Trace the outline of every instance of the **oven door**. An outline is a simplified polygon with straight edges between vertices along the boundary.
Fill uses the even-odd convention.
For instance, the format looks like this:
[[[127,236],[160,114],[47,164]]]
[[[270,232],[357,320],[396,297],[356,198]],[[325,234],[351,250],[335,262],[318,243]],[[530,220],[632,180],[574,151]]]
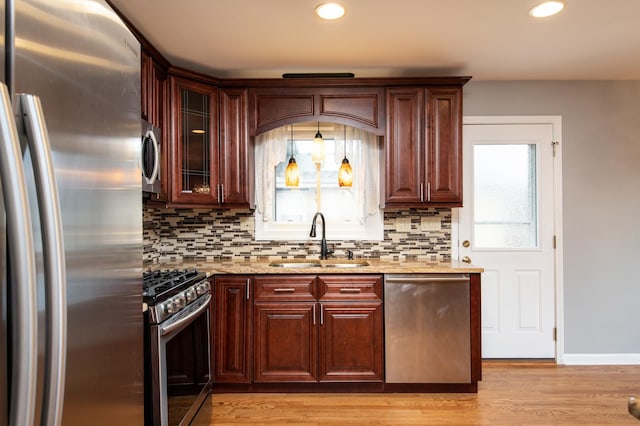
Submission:
[[[210,345],[209,334],[211,294],[207,294],[202,296],[174,317],[158,325],[151,326],[151,353],[152,373],[151,394],[152,420],[146,424],[157,426],[187,425],[191,421],[206,398],[210,389]]]

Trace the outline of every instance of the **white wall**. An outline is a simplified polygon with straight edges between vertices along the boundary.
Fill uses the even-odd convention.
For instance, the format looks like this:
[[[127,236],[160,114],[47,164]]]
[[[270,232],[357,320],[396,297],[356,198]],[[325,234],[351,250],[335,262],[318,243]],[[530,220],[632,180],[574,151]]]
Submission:
[[[640,354],[640,272],[637,267],[640,263],[640,81],[471,81],[464,88],[464,115],[562,115],[564,271],[565,354]]]

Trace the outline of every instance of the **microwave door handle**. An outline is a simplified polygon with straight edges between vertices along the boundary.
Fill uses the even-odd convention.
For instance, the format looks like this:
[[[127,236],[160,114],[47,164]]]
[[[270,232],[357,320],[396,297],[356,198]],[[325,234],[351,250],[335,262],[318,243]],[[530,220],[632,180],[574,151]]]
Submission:
[[[11,287],[12,333],[12,355],[11,383],[9,413],[9,426],[32,425],[35,417],[37,374],[37,313],[35,253],[22,155],[19,139],[7,86],[0,82],[0,177],[5,206],[7,245],[11,251],[9,267],[11,272],[11,279],[7,280]]]
[[[159,171],[160,164],[159,163],[160,159],[159,154],[159,144],[155,135],[152,130],[148,130],[146,134],[142,139],[142,143],[140,155],[140,165],[142,172],[143,177],[144,177],[147,184],[151,185],[155,183],[157,179]],[[154,152],[154,158],[153,169],[151,175],[147,176],[145,172],[144,155],[145,147],[147,143],[152,143],[153,148]]]
[[[160,159],[159,154],[159,144],[155,135],[151,129],[148,134],[152,142],[154,150],[154,165],[152,173],[149,179],[149,184],[153,184],[156,182],[158,175],[160,165],[159,164]]]
[[[40,98],[29,94],[19,94],[17,107],[21,114],[32,160],[42,233],[44,277],[45,285],[45,310],[46,314],[45,363],[43,385],[43,402],[41,424],[45,425],[60,426],[62,418],[62,410],[65,382],[67,333],[66,303],[66,274],[61,212],[50,142]]]

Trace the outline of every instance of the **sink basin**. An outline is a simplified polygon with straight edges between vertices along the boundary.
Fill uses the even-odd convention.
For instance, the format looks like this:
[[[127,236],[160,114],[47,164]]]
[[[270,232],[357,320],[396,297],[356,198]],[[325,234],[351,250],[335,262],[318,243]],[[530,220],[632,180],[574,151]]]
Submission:
[[[353,268],[364,267],[369,266],[369,262],[365,261],[329,261],[331,262],[324,263],[323,266],[329,268],[333,267],[338,268]]]
[[[323,261],[317,260],[288,260],[274,261],[268,264],[270,267],[285,268],[317,268],[321,267],[330,268],[356,268],[369,266],[369,262],[360,260],[341,260],[338,259],[334,260]]]
[[[304,261],[286,260],[281,261],[275,261],[270,263],[269,266],[273,267],[286,268],[307,268],[320,267],[322,266],[319,261]]]

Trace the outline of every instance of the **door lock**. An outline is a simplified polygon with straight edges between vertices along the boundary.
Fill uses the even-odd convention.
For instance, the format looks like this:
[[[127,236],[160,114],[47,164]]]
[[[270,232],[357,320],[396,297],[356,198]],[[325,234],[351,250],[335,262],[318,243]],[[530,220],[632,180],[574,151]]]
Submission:
[[[462,244],[464,246],[462,247],[468,248],[470,245],[470,241],[468,240],[464,240]]]

